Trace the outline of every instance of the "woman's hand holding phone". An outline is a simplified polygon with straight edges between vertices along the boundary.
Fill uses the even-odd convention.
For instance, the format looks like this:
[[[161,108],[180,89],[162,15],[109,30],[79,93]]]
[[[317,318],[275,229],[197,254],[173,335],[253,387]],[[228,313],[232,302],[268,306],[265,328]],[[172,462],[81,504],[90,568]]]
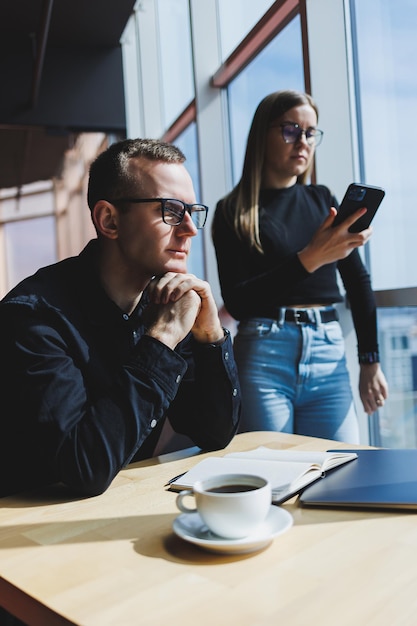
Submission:
[[[366,213],[366,209],[360,209],[354,214],[346,218],[345,225],[341,228],[333,228],[335,218],[337,215],[337,208],[331,207],[329,215],[317,231],[307,246],[298,253],[299,259],[307,271],[311,273],[315,271],[324,265],[335,262],[347,257],[354,249],[364,245],[368,240],[372,233],[372,228],[370,227],[356,233],[350,232],[350,227],[360,218]]]

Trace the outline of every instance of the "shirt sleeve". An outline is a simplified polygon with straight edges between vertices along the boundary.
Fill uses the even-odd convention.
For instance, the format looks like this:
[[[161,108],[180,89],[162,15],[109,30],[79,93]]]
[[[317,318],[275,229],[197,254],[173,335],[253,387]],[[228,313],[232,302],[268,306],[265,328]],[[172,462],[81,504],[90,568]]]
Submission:
[[[346,291],[349,304],[350,305],[358,344],[358,352],[362,353],[371,352],[378,352],[376,303],[374,293],[372,289],[370,276],[365,267],[356,248],[346,259],[339,261],[338,266]]]
[[[225,341],[218,345],[200,343],[190,337],[187,343],[187,350],[182,353],[188,364],[187,372],[168,413],[172,425],[177,432],[188,435],[198,446],[204,449],[215,449],[222,447],[228,443],[236,431],[240,415],[240,391],[237,370],[233,354],[233,348],[230,332],[225,330]]]

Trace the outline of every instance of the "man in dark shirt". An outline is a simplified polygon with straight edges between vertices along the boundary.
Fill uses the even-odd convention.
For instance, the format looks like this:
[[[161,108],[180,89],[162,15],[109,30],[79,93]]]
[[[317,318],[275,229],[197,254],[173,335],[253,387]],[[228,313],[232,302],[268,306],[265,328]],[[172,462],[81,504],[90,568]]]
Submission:
[[[175,430],[190,437],[202,449],[219,449],[228,444],[236,431],[240,412],[240,393],[230,336],[222,327],[209,284],[188,273],[186,265],[192,238],[205,223],[207,206],[196,204],[192,181],[183,163],[186,157],[176,147],[152,139],[120,141],[101,154],[91,166],[88,193],[88,201],[97,235],[79,255],[42,269],[19,284],[0,302],[0,372],[3,403],[0,421],[0,496],[43,484],[62,482],[74,493],[85,495],[102,494],[119,471],[130,462],[151,456],[166,418]]]

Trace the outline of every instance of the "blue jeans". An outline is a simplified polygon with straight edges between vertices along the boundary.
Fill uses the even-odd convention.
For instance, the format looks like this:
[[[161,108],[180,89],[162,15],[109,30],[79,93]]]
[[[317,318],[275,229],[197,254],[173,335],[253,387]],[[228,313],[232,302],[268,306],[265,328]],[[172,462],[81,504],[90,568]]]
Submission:
[[[313,323],[278,322],[268,318],[251,318],[240,323],[234,342],[234,349],[242,391],[242,410],[241,431],[262,430],[271,430],[325,438],[359,444],[359,432],[345,356],[345,344],[339,322]]]

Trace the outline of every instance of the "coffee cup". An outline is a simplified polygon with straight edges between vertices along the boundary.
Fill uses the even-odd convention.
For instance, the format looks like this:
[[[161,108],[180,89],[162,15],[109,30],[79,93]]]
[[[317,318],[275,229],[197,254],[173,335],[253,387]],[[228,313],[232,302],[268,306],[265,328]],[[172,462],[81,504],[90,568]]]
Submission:
[[[272,496],[270,483],[265,479],[256,475],[244,474],[225,474],[215,476],[196,482],[192,489],[181,491],[176,498],[176,505],[182,513],[198,513],[209,529],[218,536],[230,539],[236,539],[248,536],[255,532],[265,519],[270,509]],[[195,507],[186,506],[184,500],[191,497],[195,500]]]

